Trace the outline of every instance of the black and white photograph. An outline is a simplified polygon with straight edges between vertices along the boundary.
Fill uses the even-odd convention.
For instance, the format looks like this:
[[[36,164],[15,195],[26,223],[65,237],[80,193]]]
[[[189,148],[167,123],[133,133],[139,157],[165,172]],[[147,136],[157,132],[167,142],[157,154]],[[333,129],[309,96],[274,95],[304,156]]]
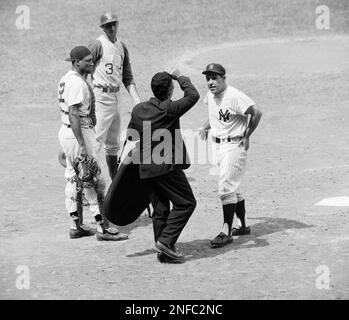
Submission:
[[[345,0],[98,0],[0,0],[1,81],[0,96],[0,191],[0,300],[124,300],[118,311],[121,318],[185,318],[189,316],[228,317],[224,303],[233,300],[349,300],[349,2]]]

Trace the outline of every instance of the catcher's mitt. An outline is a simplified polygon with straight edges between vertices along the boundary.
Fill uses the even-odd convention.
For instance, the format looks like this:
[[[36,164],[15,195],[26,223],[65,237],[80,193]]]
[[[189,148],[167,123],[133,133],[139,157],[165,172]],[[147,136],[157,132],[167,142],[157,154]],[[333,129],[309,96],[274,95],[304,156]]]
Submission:
[[[61,165],[65,168],[66,168],[66,156],[64,152],[62,151],[60,151],[58,155],[58,160]]]
[[[83,182],[88,182],[93,181],[93,178],[98,175],[101,174],[101,169],[97,161],[97,159],[92,156],[86,154],[82,154],[73,161],[73,165],[76,175],[77,178]]]

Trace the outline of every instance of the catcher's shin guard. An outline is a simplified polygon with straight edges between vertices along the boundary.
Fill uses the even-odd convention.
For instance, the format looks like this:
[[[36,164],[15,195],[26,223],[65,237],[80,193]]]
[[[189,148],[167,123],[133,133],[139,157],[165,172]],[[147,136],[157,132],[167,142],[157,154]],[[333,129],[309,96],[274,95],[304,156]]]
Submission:
[[[73,212],[72,213],[71,211],[70,216],[72,220],[72,228],[79,229],[80,224],[79,220],[79,216],[77,211]]]
[[[73,163],[73,167],[75,172],[76,190],[76,194],[77,209],[81,223],[82,225],[83,219],[83,191],[84,187],[90,187],[94,185],[94,177],[100,174],[101,170],[97,161],[94,157],[86,154],[82,154],[74,159]]]
[[[79,225],[81,226],[83,223],[83,184],[81,180],[79,179],[77,179],[76,184],[76,198],[77,210]]]
[[[97,192],[97,198],[100,214],[102,218],[102,221],[98,222],[101,224],[102,228],[108,228],[109,224],[107,219],[106,219],[103,206],[104,204],[104,194]]]

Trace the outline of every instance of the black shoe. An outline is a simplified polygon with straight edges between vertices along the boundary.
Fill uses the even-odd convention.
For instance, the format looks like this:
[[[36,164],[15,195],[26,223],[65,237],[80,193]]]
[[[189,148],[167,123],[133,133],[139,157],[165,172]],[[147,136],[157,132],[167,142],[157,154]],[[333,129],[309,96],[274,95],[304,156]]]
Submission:
[[[230,235],[226,235],[226,234],[222,232],[214,238],[210,243],[212,248],[217,248],[225,246],[225,245],[233,242],[233,237]]]
[[[161,263],[178,264],[184,263],[185,262],[184,258],[175,258],[177,259],[171,258],[167,255],[161,252],[159,253],[157,253],[157,260]]]
[[[173,250],[176,254],[181,255],[183,256],[181,252],[177,249],[175,245],[170,246],[172,247],[168,247]],[[156,242],[155,245],[154,250],[158,253],[160,253],[163,252],[156,247]]]
[[[242,227],[238,228],[233,228],[231,232],[232,237],[233,236],[246,235],[250,234],[251,230],[250,231],[250,227]]]
[[[155,245],[155,249],[160,253],[164,253],[165,254],[169,257],[173,259],[183,259],[183,255],[175,251],[166,245],[162,243],[159,241],[157,241]]]

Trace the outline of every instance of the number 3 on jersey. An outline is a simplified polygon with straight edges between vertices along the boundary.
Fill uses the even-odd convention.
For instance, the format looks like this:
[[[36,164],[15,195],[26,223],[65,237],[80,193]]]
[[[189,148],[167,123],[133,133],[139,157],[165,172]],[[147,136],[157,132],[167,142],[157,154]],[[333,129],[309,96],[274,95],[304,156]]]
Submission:
[[[114,69],[113,69],[114,67],[112,63],[106,63],[105,66],[107,68],[106,70],[106,74],[110,75],[113,74]]]

